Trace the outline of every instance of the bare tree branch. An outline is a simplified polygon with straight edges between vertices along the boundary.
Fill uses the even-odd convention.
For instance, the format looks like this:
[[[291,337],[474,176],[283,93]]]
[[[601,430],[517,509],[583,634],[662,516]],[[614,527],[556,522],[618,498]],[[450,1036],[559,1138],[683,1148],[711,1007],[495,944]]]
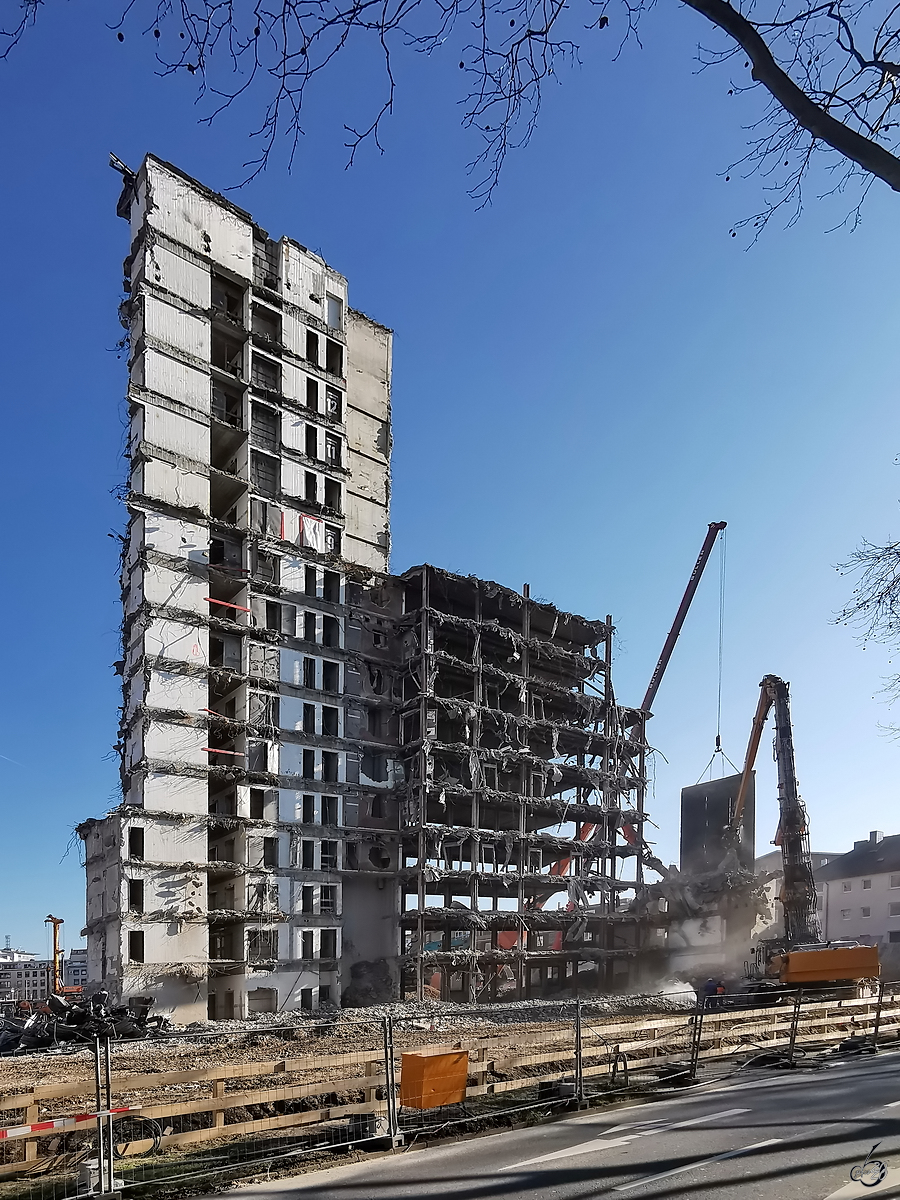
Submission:
[[[251,127],[256,154],[247,164],[251,177],[266,167],[276,146],[284,142],[293,156],[303,132],[301,120],[311,89],[350,45],[375,50],[384,73],[384,92],[372,97],[370,114],[345,125],[350,163],[367,141],[381,149],[383,124],[394,109],[400,51],[453,55],[465,75],[463,122],[482,139],[472,163],[472,194],[483,203],[490,201],[508,152],[527,143],[539,118],[545,85],[559,78],[562,68],[581,61],[580,41],[619,23],[610,57],[618,58],[629,41],[640,46],[640,28],[656,0],[379,0],[121,0],[120,19],[112,28],[122,40],[128,27],[153,40],[160,74],[188,73],[195,77],[207,123],[237,104],[256,105],[260,115]],[[770,103],[750,125],[746,154],[734,166],[761,179],[763,203],[758,213],[737,223],[732,232],[749,226],[757,234],[777,212],[791,222],[802,212],[804,183],[821,150],[837,180],[830,192],[842,193],[857,185],[863,198],[874,177],[900,192],[897,130],[900,123],[900,0],[684,0],[722,34],[723,44],[699,49],[701,69],[728,69],[746,58],[744,79],[732,80],[728,95],[739,96],[754,88],[764,90]],[[43,0],[23,0],[9,28],[0,28],[0,58],[8,55],[35,21]],[[859,217],[861,199],[850,207],[852,225]]]
[[[795,121],[815,139],[823,141],[843,156],[884,181],[894,190],[900,191],[900,159],[870,137],[863,136],[847,124],[833,117],[824,105],[816,103],[777,62],[757,28],[735,8],[723,0],[684,0],[687,5],[706,17],[736,41],[750,58],[753,79],[765,87],[776,101]],[[836,4],[827,6],[831,10],[838,9]],[[839,99],[838,94],[832,94],[832,100]]]

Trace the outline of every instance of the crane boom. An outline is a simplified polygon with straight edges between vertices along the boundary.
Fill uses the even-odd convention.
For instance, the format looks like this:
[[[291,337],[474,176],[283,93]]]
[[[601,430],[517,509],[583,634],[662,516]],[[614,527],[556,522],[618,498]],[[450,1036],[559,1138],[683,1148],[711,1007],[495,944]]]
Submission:
[[[715,542],[720,532],[726,528],[726,522],[715,522],[709,524],[706,536],[690,577],[680,605],[647,688],[641,707],[644,712],[650,712],[669,662]]]
[[[644,712],[649,714],[676,643],[717,537],[726,527],[726,521],[709,523],[707,533],[659,659],[651,677],[641,708]],[[566,875],[572,856],[565,856],[552,865],[549,874],[554,875]],[[585,823],[580,826],[577,837],[580,842],[587,842],[597,827],[595,823]],[[545,900],[535,900],[533,907],[541,908]]]

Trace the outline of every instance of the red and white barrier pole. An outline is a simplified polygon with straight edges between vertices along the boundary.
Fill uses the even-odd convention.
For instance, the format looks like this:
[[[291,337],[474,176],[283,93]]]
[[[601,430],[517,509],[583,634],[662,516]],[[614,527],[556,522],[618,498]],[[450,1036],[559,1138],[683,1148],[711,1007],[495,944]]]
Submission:
[[[111,1109],[92,1113],[80,1114],[70,1117],[49,1120],[26,1125],[0,1129],[0,1139],[11,1139],[32,1136],[37,1133],[48,1132],[54,1130],[76,1129],[81,1125],[101,1118],[115,1116],[125,1113],[140,1111],[143,1106],[138,1105]]]

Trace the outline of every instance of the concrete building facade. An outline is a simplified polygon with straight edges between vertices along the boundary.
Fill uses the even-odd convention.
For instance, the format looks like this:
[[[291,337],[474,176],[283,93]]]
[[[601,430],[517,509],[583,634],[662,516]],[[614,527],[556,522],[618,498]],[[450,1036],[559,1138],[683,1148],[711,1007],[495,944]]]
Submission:
[[[45,999],[51,987],[53,965],[51,960],[40,960],[32,953],[14,949],[2,949],[0,953],[0,1000],[5,1001]]]
[[[823,918],[823,935],[827,940],[856,939],[866,944],[897,945],[900,949],[900,835],[886,837],[879,831],[872,831],[868,838],[856,841],[852,850],[842,855],[833,856],[828,864],[816,870],[817,884],[824,889]],[[900,959],[900,952],[893,950],[890,957]]]
[[[765,889],[770,911],[768,918],[758,920],[753,932],[754,941],[777,939],[784,937],[784,917],[780,899],[784,878],[782,854],[780,849],[775,849],[756,859],[756,872],[773,876],[766,882]],[[841,856],[835,852],[819,852],[812,850],[811,857],[816,886],[816,911],[825,936],[825,885],[820,871],[831,861]]]
[[[227,1016],[337,999],[342,935],[341,838],[346,798],[357,782],[349,752],[365,709],[344,702],[359,676],[347,666],[347,571],[385,572],[389,558],[390,331],[348,308],[346,279],[291,239],[271,240],[247,213],[151,155],[137,173],[126,172],[118,212],[131,225],[122,313],[129,349],[128,527],[122,554],[122,805],[106,818],[81,826],[87,856],[87,924],[90,976],[130,994],[153,990],[162,1008],[188,1016]]]
[[[88,980],[88,970],[87,947],[70,949],[63,962],[63,982],[66,987],[86,987]]]
[[[643,883],[646,778],[644,715],[615,703],[611,679],[612,621],[590,622],[506,588],[424,566],[389,576],[391,334],[349,307],[346,279],[288,237],[274,242],[244,211],[150,155],[136,173],[126,171],[118,212],[131,223],[122,312],[129,348],[128,527],[122,554],[122,804],[79,828],[86,851],[88,978],[122,997],[152,993],[160,1009],[185,1020],[436,994],[462,999],[576,989],[582,979],[616,987],[634,977],[640,951],[656,937],[653,918],[635,903]]]

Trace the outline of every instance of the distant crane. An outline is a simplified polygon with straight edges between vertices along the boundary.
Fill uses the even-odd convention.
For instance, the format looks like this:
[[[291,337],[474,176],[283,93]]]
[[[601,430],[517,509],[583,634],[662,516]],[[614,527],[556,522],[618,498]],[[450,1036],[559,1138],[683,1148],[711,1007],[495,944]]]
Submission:
[[[59,931],[59,927],[64,924],[64,919],[48,915],[43,923],[51,924],[53,928],[53,943],[51,977],[52,986],[49,990],[53,993],[59,993],[62,986],[62,975],[60,959],[61,957]]]

